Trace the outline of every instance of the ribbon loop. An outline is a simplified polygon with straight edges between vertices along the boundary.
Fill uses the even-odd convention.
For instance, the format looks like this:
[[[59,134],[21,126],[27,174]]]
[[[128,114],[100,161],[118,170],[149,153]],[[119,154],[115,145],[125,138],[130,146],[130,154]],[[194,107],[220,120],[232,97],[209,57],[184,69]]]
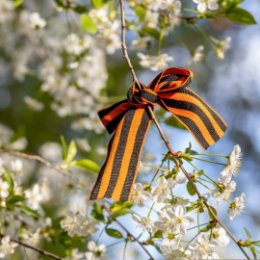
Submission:
[[[107,158],[98,176],[94,187],[91,193],[90,199],[100,199],[105,197],[117,200],[128,200],[137,174],[138,165],[142,149],[151,121],[150,116],[145,106],[152,105],[154,109],[156,104],[160,105],[164,109],[172,113],[193,135],[203,149],[207,149],[211,145],[218,141],[224,134],[227,126],[222,117],[199,96],[189,88],[187,87],[191,81],[192,77],[192,72],[184,68],[169,68],[155,77],[150,84],[146,87],[141,83],[141,90],[134,84],[128,91],[126,99],[98,112],[99,116],[109,133],[114,133],[109,143]]]

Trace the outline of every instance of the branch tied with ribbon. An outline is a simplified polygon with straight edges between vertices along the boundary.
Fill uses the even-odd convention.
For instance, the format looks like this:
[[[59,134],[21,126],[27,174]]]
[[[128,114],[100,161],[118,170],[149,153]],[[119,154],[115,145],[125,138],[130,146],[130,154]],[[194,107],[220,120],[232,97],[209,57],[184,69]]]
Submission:
[[[135,83],[129,90],[126,99],[98,112],[100,118],[109,133],[114,133],[108,145],[108,152],[106,160],[99,173],[95,184],[89,199],[101,199],[105,197],[117,200],[129,200],[131,193],[137,174],[141,153],[151,121],[151,119],[147,110],[147,106],[151,106],[154,111],[157,104],[167,111],[171,112],[193,135],[203,149],[207,149],[211,145],[218,141],[223,136],[227,126],[221,116],[198,95],[187,86],[191,81],[193,73],[189,70],[184,68],[177,68],[173,67],[165,70],[154,78],[150,84],[146,87],[142,84],[140,90]]]

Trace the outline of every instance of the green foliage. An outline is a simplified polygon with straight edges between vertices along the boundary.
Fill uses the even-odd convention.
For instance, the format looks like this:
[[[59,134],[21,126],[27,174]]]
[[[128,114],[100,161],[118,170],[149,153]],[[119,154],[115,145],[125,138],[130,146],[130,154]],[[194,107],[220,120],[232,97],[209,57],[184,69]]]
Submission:
[[[119,239],[123,238],[123,236],[121,232],[116,229],[112,228],[106,228],[105,230],[108,235],[115,238]]]
[[[105,222],[104,210],[103,206],[97,203],[94,203],[93,206],[91,214],[94,218],[98,220],[103,222],[104,220]]]
[[[226,13],[226,17],[229,19],[233,22],[240,25],[252,25],[256,24],[255,17],[254,19],[253,15],[246,10],[239,7],[234,7],[236,8],[233,8]]]
[[[74,166],[81,169],[95,173],[98,173],[99,172],[99,168],[98,164],[91,160],[87,159],[84,159],[80,160],[74,162],[76,163],[73,163],[73,167]]]
[[[188,193],[192,196],[196,195],[196,190],[193,183],[190,181],[187,183],[187,189]]]
[[[80,17],[80,21],[81,27],[83,30],[84,31],[91,34],[95,34],[97,32],[97,28],[95,24],[91,18],[86,14],[82,14]]]

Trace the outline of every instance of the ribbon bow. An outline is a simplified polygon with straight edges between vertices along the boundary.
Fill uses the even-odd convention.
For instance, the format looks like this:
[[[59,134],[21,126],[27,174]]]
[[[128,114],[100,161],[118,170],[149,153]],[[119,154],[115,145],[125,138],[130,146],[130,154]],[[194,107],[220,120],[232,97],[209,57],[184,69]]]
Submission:
[[[128,200],[134,183],[136,178],[140,157],[143,146],[151,121],[149,114],[146,107],[151,105],[154,111],[156,103],[167,111],[171,112],[193,135],[203,149],[207,149],[208,147],[216,142],[223,136],[227,126],[225,122],[217,112],[187,86],[191,82],[192,76],[192,72],[183,68],[170,68],[157,75],[147,87],[141,85],[143,89],[138,89],[135,84],[129,90],[126,99],[98,112],[100,119],[110,134],[115,132],[108,145],[108,152],[106,160],[100,171],[89,199],[100,199],[105,197],[117,200]]]

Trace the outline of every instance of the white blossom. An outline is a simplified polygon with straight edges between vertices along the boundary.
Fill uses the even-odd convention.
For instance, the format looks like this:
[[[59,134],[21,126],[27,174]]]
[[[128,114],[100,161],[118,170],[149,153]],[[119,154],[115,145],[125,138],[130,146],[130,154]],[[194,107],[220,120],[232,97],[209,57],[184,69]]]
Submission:
[[[209,236],[211,240],[212,238],[212,242],[216,244],[216,246],[226,247],[229,244],[230,240],[226,233],[226,231],[221,227],[214,227],[210,233],[209,231]]]
[[[154,224],[150,217],[144,217],[136,215],[133,215],[132,217],[135,222],[138,223],[138,227],[143,231],[146,232],[144,231],[148,232],[153,233],[154,229]]]
[[[208,10],[214,11],[218,9],[219,7],[218,2],[217,4],[218,0],[193,0],[197,5],[197,9],[200,13],[204,13]]]
[[[14,253],[15,248],[17,247],[17,244],[11,241],[11,238],[8,236],[6,236],[1,239],[0,252],[0,258],[5,258],[9,255]]]
[[[46,22],[39,14],[40,13],[35,12],[30,14],[29,19],[30,25],[32,29],[41,29],[45,27],[47,23]]]
[[[236,176],[241,166],[241,164],[242,154],[241,149],[239,145],[235,145],[229,157],[229,162],[230,170],[234,176]]]
[[[8,197],[9,193],[8,188],[9,190],[9,186],[8,182],[4,181],[0,178],[0,196],[1,200],[3,200]]]
[[[229,219],[232,220],[238,215],[242,212],[245,207],[245,194],[243,193],[241,193],[240,196],[236,197],[230,204],[230,206],[228,210]]]
[[[220,202],[222,200],[227,201],[232,193],[236,190],[236,182],[234,181],[232,181],[227,183],[219,182],[220,188],[217,189],[213,191],[213,196],[217,198],[218,202]]]
[[[217,43],[217,46],[215,50],[216,56],[221,59],[224,59],[225,58],[225,54],[228,49],[230,49],[230,45],[232,38],[229,36],[224,39],[226,40],[220,41]]]
[[[106,249],[105,245],[101,244],[102,245],[95,245],[97,244],[93,241],[89,241],[91,242],[88,242],[88,252],[84,254],[86,255],[85,256],[86,260],[96,260],[101,259],[104,255],[106,251]]]
[[[13,15],[14,7],[12,2],[8,0],[1,0],[0,3],[0,24],[5,22],[11,19]]]
[[[137,55],[140,61],[140,65],[145,68],[148,68],[153,71],[159,71],[165,69],[168,65],[170,61],[173,61],[173,57],[172,57],[167,54],[166,53],[155,56],[146,55],[142,53],[138,53]]]
[[[35,99],[29,96],[25,96],[24,99],[24,101],[28,107],[34,111],[42,111],[44,107],[43,103],[42,103]]]
[[[160,230],[162,231],[163,235],[163,237],[167,238],[169,234],[177,234],[184,235],[186,232],[186,230],[191,223],[193,223],[193,219],[191,216],[187,215],[185,207],[181,205],[176,205],[178,206],[170,206],[168,207],[164,210],[160,211],[159,216],[160,214],[160,220],[156,222],[155,223],[155,229]]]
[[[189,67],[190,65],[195,64],[201,62],[204,56],[204,47],[203,45],[199,45],[192,54],[192,56],[190,60],[188,62]]]
[[[144,206],[146,201],[151,197],[149,193],[145,190],[143,185],[140,183],[135,183],[134,186],[131,197],[131,200],[137,205],[142,207],[143,206]]]
[[[76,235],[82,236],[86,236],[93,233],[97,230],[96,226],[96,222],[95,220],[84,215],[80,213],[76,213],[70,212],[66,216],[61,222],[60,224],[63,229],[68,233],[68,235],[72,237]]]
[[[10,164],[10,170],[14,173],[18,174],[22,172],[23,170],[23,162],[19,159],[15,159],[11,161]]]

